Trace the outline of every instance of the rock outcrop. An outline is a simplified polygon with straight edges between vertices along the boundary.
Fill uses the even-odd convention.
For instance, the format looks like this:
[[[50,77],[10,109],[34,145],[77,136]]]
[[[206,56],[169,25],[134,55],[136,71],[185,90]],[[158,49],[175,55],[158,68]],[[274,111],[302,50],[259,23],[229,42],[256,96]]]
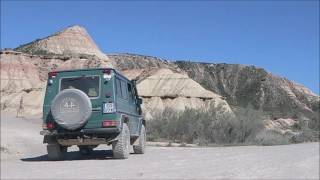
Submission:
[[[187,108],[200,109],[204,110],[210,107],[214,107],[221,106],[223,112],[233,113],[230,107],[223,97],[205,89],[198,83],[190,78],[189,78],[187,74],[174,63],[167,60],[158,58],[156,57],[133,54],[108,54],[109,59],[115,64],[115,67],[130,79],[134,79],[138,81],[138,90],[139,94],[143,99],[143,104],[142,106],[146,119],[152,119],[155,114],[160,113],[167,108],[177,111],[183,111]]]
[[[43,98],[44,100],[45,85],[47,78],[48,71],[75,69],[87,68],[104,67],[108,67],[109,63],[99,59],[82,59],[70,57],[67,60],[59,56],[55,57],[47,56],[39,56],[21,53],[22,52],[8,51],[1,51],[0,55],[1,89],[1,111],[20,116],[24,116],[37,115],[41,114],[42,110]]]
[[[220,98],[220,96],[210,91],[206,90],[199,84],[193,80],[189,78],[186,74],[175,73],[168,69],[158,69],[154,74],[146,78],[138,84],[138,91],[140,96],[145,97],[167,97],[171,98],[182,97],[187,97],[200,98],[205,99]]]
[[[165,108],[169,108],[175,111],[183,111],[187,108],[200,109],[204,110],[211,107],[223,106],[223,111],[233,113],[226,101],[222,99],[222,97],[210,91],[206,90],[199,84],[191,79],[185,74],[176,73],[168,69],[158,69],[154,74],[146,78],[139,83],[137,87],[139,94],[143,99],[143,111],[145,114],[147,119],[152,119],[153,112],[162,112]]]

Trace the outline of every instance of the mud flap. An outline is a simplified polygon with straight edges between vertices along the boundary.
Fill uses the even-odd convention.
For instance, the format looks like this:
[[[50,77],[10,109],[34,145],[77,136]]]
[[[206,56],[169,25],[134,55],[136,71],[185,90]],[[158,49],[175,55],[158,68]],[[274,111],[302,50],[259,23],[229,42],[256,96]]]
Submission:
[[[55,136],[45,135],[43,139],[43,143],[49,143],[47,144],[57,143],[57,140]]]

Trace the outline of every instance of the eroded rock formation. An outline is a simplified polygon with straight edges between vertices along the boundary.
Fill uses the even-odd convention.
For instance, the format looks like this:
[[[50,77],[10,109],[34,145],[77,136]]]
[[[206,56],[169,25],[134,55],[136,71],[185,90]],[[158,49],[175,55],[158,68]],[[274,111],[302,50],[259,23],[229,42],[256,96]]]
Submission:
[[[152,112],[159,111],[163,111],[166,107],[176,111],[183,111],[187,108],[201,109],[205,110],[209,107],[216,107],[219,105],[223,106],[224,111],[232,113],[231,109],[226,101],[222,99],[223,97],[205,89],[199,84],[193,80],[189,78],[186,74],[176,73],[168,69],[159,69],[152,75],[144,79],[139,83],[137,88],[140,96],[144,99],[143,109],[147,119],[152,119]]]
[[[20,46],[14,50],[1,50],[1,111],[24,116],[41,114],[45,83],[48,71],[97,67],[113,67],[121,72],[131,79],[136,79],[138,83],[138,90],[144,101],[143,107],[147,118],[152,118],[152,112],[156,110],[161,111],[167,107],[181,112],[186,108],[196,108],[201,109],[206,108],[211,104],[224,106],[226,111],[232,111],[230,107],[247,107],[262,111],[269,115],[271,119],[293,119],[300,117],[307,119],[319,118],[319,96],[303,86],[284,78],[275,76],[261,68],[232,64],[221,64],[199,63],[180,61],[170,61],[150,56],[131,54],[106,54],[102,53],[84,28],[79,26],[73,26],[45,38]],[[275,121],[268,124],[271,126],[278,123]]]
[[[48,54],[46,55],[54,54],[75,56],[83,54],[84,55],[93,55],[97,56],[102,59],[107,59],[106,55],[100,51],[98,47],[90,36],[87,32],[85,28],[81,27],[82,26],[75,25],[58,32],[45,38],[36,40],[30,43],[22,45],[16,48],[15,51],[23,52],[30,54],[37,54],[41,55]]]

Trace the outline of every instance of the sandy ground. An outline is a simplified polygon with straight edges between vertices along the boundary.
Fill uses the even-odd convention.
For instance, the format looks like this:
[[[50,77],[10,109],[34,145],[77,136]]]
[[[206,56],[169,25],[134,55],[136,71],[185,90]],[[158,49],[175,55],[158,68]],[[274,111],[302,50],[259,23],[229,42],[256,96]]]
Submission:
[[[41,128],[41,121],[38,119],[21,119],[5,117],[1,116],[1,179],[319,179],[319,143],[311,143],[277,146],[250,146],[228,147],[198,148],[200,147],[148,147],[146,154],[142,155],[131,154],[128,160],[118,160],[112,159],[112,152],[108,146],[99,146],[93,154],[88,156],[81,156],[77,151],[76,147],[70,148],[65,161],[59,161],[53,162],[47,160],[45,145],[42,144],[42,136],[38,135]]]

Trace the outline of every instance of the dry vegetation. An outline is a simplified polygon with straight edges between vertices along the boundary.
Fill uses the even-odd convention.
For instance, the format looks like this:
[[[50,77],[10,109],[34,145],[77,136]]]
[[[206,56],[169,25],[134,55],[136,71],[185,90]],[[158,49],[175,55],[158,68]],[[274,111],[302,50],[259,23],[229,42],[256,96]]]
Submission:
[[[167,108],[161,113],[155,114],[154,119],[148,123],[148,137],[150,141],[160,141],[164,140],[172,142],[182,143],[191,143],[201,145],[247,145],[251,144],[260,145],[274,145],[294,143],[308,141],[317,141],[319,136],[318,130],[302,125],[303,123],[299,122],[295,125],[299,128],[299,133],[294,134],[282,134],[276,131],[266,129],[263,122],[267,117],[262,112],[253,110],[250,108],[239,108],[234,110],[234,114],[220,113],[219,107],[217,108],[210,108],[206,111],[202,111],[193,109],[186,109],[185,111],[178,113]]]

